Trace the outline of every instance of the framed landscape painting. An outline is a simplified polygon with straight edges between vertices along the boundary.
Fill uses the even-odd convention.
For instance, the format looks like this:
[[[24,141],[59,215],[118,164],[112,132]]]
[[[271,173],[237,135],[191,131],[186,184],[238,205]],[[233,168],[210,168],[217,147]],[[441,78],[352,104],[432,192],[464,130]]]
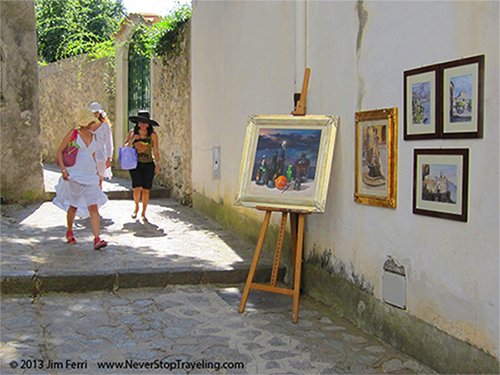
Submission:
[[[357,112],[355,116],[355,188],[354,199],[356,203],[392,208],[396,208],[397,204],[397,137],[398,129],[397,125],[398,111],[396,107],[384,109]]]
[[[324,212],[325,208],[333,156],[338,117],[322,115],[294,116],[286,115],[256,115],[250,117],[247,127],[241,164],[237,197],[235,205],[250,207],[267,207],[288,209],[311,212]]]
[[[410,70],[404,72],[404,139],[409,140],[439,138],[440,114],[440,96],[438,95],[440,82],[440,71],[438,65],[434,65]]]
[[[469,149],[414,149],[413,194],[413,213],[418,214],[466,222],[468,217],[468,185]]]
[[[443,92],[443,113],[442,138],[482,138],[483,130],[484,60],[484,55],[481,55],[449,62],[442,65]]]

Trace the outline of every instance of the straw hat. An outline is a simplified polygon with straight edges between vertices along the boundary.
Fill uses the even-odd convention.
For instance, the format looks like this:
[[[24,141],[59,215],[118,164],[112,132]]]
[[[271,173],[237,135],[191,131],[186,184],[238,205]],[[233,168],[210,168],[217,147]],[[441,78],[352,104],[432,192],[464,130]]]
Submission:
[[[89,123],[97,121],[97,120],[93,113],[83,108],[76,112],[76,113],[74,117],[75,125],[78,127],[86,127]]]

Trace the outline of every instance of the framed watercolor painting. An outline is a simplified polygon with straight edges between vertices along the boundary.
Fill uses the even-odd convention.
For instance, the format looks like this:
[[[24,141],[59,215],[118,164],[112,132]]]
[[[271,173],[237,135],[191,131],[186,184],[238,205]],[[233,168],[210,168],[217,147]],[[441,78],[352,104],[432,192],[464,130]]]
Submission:
[[[287,115],[256,115],[250,116],[246,132],[243,154],[240,169],[239,186],[235,205],[250,207],[268,207],[290,209],[311,212],[324,212],[325,208],[333,156],[338,117],[322,115],[293,116]]]
[[[410,70],[404,72],[404,139],[409,140],[439,138],[440,128],[440,96],[438,95],[440,82],[440,70],[438,65],[429,66]]]
[[[482,138],[483,134],[483,112],[484,68],[484,55],[480,55],[450,62],[442,64],[442,77],[443,83],[442,92],[443,98],[442,133],[441,138]]]
[[[468,185],[469,149],[414,149],[413,194],[413,213],[466,222],[468,218]]]
[[[392,208],[396,208],[397,204],[397,138],[398,128],[397,124],[398,112],[397,107],[384,109],[359,112],[355,113],[355,188],[354,199],[356,203]]]

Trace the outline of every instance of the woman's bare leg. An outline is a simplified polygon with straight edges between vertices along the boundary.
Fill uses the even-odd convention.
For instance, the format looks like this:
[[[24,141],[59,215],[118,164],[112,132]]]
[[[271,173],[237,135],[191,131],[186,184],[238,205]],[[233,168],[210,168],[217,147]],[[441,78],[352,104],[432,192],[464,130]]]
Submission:
[[[149,202],[150,196],[150,190],[148,189],[143,189],[142,196],[142,215],[141,213],[142,218],[146,219],[146,210]]]
[[[141,200],[142,190],[144,190],[140,187],[136,187],[138,188],[133,188],[133,195],[135,206],[134,213],[133,211],[132,217],[134,218],[136,217],[139,210],[139,203]]]
[[[68,209],[67,214],[67,229],[68,231],[72,231],[73,229],[74,220],[76,215],[77,208],[72,206],[71,205]]]
[[[97,205],[92,205],[88,207],[88,208],[90,216],[90,220],[92,231],[94,238],[99,238],[100,232],[100,218],[98,210]]]

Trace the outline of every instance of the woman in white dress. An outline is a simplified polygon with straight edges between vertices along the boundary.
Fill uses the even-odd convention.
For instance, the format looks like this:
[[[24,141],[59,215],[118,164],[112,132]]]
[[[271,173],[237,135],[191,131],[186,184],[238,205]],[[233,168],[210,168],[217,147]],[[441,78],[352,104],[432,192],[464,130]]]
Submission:
[[[96,153],[96,161],[98,173],[100,178],[100,182],[99,184],[102,190],[102,182],[104,178],[111,179],[112,175],[111,167],[111,163],[114,149],[111,125],[106,113],[102,107],[98,102],[92,102],[89,106],[90,109],[98,121],[97,121],[91,126],[91,130],[96,136],[97,141],[99,145],[99,149]]]
[[[78,148],[76,163],[70,167],[64,167],[62,152],[71,141],[74,133],[73,129],[65,136],[57,151],[57,162],[61,169],[62,175],[56,187],[56,196],[52,202],[67,212],[67,227],[66,238],[68,244],[75,244],[76,240],[73,233],[73,225],[76,214],[82,218],[90,217],[91,228],[94,236],[94,249],[97,250],[106,246],[106,241],[100,239],[100,219],[98,208],[107,202],[107,197],[101,190],[99,186],[99,178],[94,155],[98,149],[98,144],[95,136],[90,129],[96,118],[87,110],[82,109],[78,114],[76,123],[79,127],[75,142]]]

